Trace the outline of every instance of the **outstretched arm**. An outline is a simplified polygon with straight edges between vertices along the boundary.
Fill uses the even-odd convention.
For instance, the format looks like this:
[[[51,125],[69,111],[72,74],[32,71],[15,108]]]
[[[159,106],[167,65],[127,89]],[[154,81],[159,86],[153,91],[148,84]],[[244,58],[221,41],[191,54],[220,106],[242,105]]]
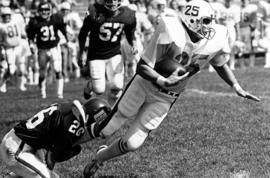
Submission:
[[[233,88],[237,95],[255,101],[259,102],[260,100],[259,98],[254,95],[251,94],[243,89],[242,88],[238,82],[235,76],[227,64],[225,64],[221,66],[214,66],[215,69],[220,77],[229,85]],[[223,57],[222,55],[221,57]]]

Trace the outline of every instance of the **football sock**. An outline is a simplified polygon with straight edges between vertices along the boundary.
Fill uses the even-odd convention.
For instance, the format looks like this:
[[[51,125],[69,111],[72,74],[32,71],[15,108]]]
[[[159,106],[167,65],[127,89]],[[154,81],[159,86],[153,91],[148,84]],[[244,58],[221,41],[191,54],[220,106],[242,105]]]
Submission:
[[[106,161],[115,157],[116,157],[126,154],[124,153],[120,150],[119,142],[120,143],[121,138],[120,138],[118,139],[117,139],[110,145],[108,147],[97,153],[97,160],[101,162]]]
[[[63,97],[64,82],[64,79],[62,78],[60,79],[58,79],[57,82],[57,93],[58,97]]]

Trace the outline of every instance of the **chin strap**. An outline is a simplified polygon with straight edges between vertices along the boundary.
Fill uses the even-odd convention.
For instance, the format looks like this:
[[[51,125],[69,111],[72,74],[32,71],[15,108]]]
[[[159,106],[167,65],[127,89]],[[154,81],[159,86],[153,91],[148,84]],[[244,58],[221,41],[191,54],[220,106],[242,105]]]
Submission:
[[[74,100],[72,104],[72,112],[75,117],[80,120],[80,118],[82,118],[84,123],[88,122],[87,121],[86,119],[85,112],[82,105],[81,104],[78,100]]]

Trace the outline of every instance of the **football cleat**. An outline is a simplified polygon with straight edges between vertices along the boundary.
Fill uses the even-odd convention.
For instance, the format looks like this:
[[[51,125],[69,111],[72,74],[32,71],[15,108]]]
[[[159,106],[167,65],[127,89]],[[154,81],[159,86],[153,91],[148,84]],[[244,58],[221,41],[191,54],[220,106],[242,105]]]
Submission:
[[[92,84],[91,81],[88,81],[85,87],[84,88],[83,94],[85,99],[87,100],[91,98],[93,94],[92,88]]]
[[[92,159],[91,163],[88,163],[85,167],[83,173],[83,177],[85,178],[89,178],[93,176],[97,171],[99,168],[103,166],[103,163],[99,162],[99,161],[94,159],[93,161]],[[107,148],[107,145],[101,145],[98,150],[97,153],[97,154],[101,151]]]

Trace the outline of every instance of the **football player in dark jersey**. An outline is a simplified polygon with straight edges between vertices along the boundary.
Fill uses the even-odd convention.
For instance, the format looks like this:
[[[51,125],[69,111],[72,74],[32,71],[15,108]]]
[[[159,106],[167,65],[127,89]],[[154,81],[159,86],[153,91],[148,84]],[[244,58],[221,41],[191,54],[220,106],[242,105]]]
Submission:
[[[127,7],[121,5],[121,0],[104,0],[104,4],[96,3],[89,6],[88,14],[85,18],[79,34],[79,47],[80,45],[79,59],[80,61],[85,45],[85,41],[90,31],[89,39],[89,43],[87,59],[87,65],[89,65],[90,76],[91,80],[89,81],[84,89],[84,95],[87,100],[92,96],[92,92],[98,95],[105,93],[106,83],[107,79],[109,89],[108,94],[108,101],[112,104],[120,95],[124,85],[124,67],[120,50],[120,41],[123,34],[124,33],[134,53],[137,51],[136,43],[134,33],[136,29],[136,21],[135,12]]]
[[[61,31],[64,36],[67,37],[66,30],[66,25],[64,22],[63,16],[57,13],[52,14],[52,7],[50,3],[41,3],[38,8],[38,15],[30,19],[27,30],[27,34],[30,42],[30,46],[36,43],[38,49],[38,53],[39,73],[40,73],[39,80],[39,85],[41,90],[41,94],[42,98],[46,98],[46,75],[49,61],[53,68],[56,74],[57,84],[57,94],[58,98],[63,98],[63,94],[64,82],[62,75],[61,51],[59,44],[59,38],[58,31]]]
[[[105,120],[111,109],[110,109],[109,105],[105,100],[94,98],[82,105],[77,99],[72,102],[66,103],[59,103],[53,104],[46,108],[40,111],[29,119],[20,122],[6,134],[2,141],[0,149],[0,156],[3,162],[12,173],[10,174],[15,176],[13,177],[20,176],[26,178],[32,178],[36,177],[49,178],[57,177],[57,174],[53,170],[55,163],[65,161],[80,153],[81,149],[80,144],[90,141],[92,137],[91,128],[92,123],[98,120]]]

